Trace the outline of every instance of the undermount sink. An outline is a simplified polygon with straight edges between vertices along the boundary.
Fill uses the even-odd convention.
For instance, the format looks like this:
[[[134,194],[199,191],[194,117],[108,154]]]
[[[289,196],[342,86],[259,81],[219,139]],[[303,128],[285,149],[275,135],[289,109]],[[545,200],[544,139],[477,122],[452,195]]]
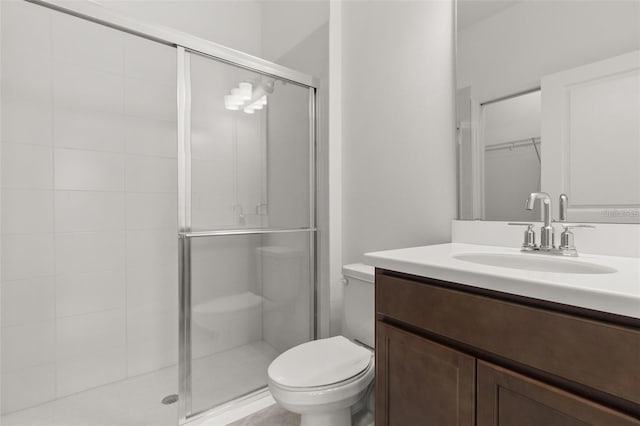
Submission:
[[[459,260],[484,265],[515,269],[558,273],[577,274],[605,274],[617,272],[614,268],[580,260],[568,260],[561,258],[548,256],[541,254],[523,254],[519,255],[515,254],[489,253],[464,253],[460,254],[454,254],[452,257]]]

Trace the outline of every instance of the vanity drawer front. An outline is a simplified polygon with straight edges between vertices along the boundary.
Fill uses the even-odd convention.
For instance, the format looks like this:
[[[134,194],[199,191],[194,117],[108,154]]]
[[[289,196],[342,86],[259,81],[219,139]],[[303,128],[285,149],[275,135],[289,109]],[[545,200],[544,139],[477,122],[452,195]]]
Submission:
[[[640,421],[622,413],[531,378],[483,361],[478,361],[477,370],[477,426],[511,425],[524,426],[583,426],[587,425],[598,426],[640,426]]]
[[[640,403],[640,330],[601,322],[452,289],[385,275],[377,271],[376,276],[376,309],[379,319],[391,318],[459,342],[599,390],[636,403]]]

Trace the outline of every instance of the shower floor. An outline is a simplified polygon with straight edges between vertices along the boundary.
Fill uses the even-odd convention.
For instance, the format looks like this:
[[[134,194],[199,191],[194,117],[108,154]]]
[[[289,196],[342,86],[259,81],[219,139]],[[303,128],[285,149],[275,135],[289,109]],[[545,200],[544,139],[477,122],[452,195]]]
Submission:
[[[178,421],[177,404],[164,405],[160,402],[165,396],[177,393],[178,377],[177,365],[150,373],[92,389],[37,406],[8,414],[0,417],[1,426],[176,426]],[[210,407],[227,401],[265,385],[268,365],[278,354],[274,348],[264,341],[259,341],[193,361],[193,405],[194,411]]]

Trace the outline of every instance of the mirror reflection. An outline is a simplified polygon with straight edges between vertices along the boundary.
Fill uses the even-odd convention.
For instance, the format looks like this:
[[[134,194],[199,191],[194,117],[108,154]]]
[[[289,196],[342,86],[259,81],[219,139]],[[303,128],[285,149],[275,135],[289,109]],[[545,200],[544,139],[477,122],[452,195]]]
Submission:
[[[640,67],[640,1],[501,1],[459,0],[457,30],[457,112],[459,167],[459,219],[518,221],[540,220],[540,212],[524,210],[524,199],[532,192],[547,191],[554,202],[553,218],[558,219],[558,197],[564,192],[569,198],[568,221],[595,222],[640,223]]]

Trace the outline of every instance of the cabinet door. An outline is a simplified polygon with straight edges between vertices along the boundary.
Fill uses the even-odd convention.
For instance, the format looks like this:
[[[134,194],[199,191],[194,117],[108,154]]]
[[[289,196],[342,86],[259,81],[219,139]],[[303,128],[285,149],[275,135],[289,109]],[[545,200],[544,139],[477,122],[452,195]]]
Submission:
[[[640,425],[640,421],[570,393],[503,368],[479,360],[477,364],[477,426],[583,426],[587,425],[598,426],[615,426]]]
[[[475,359],[469,356],[377,320],[376,327],[376,426],[450,426],[474,426]]]

